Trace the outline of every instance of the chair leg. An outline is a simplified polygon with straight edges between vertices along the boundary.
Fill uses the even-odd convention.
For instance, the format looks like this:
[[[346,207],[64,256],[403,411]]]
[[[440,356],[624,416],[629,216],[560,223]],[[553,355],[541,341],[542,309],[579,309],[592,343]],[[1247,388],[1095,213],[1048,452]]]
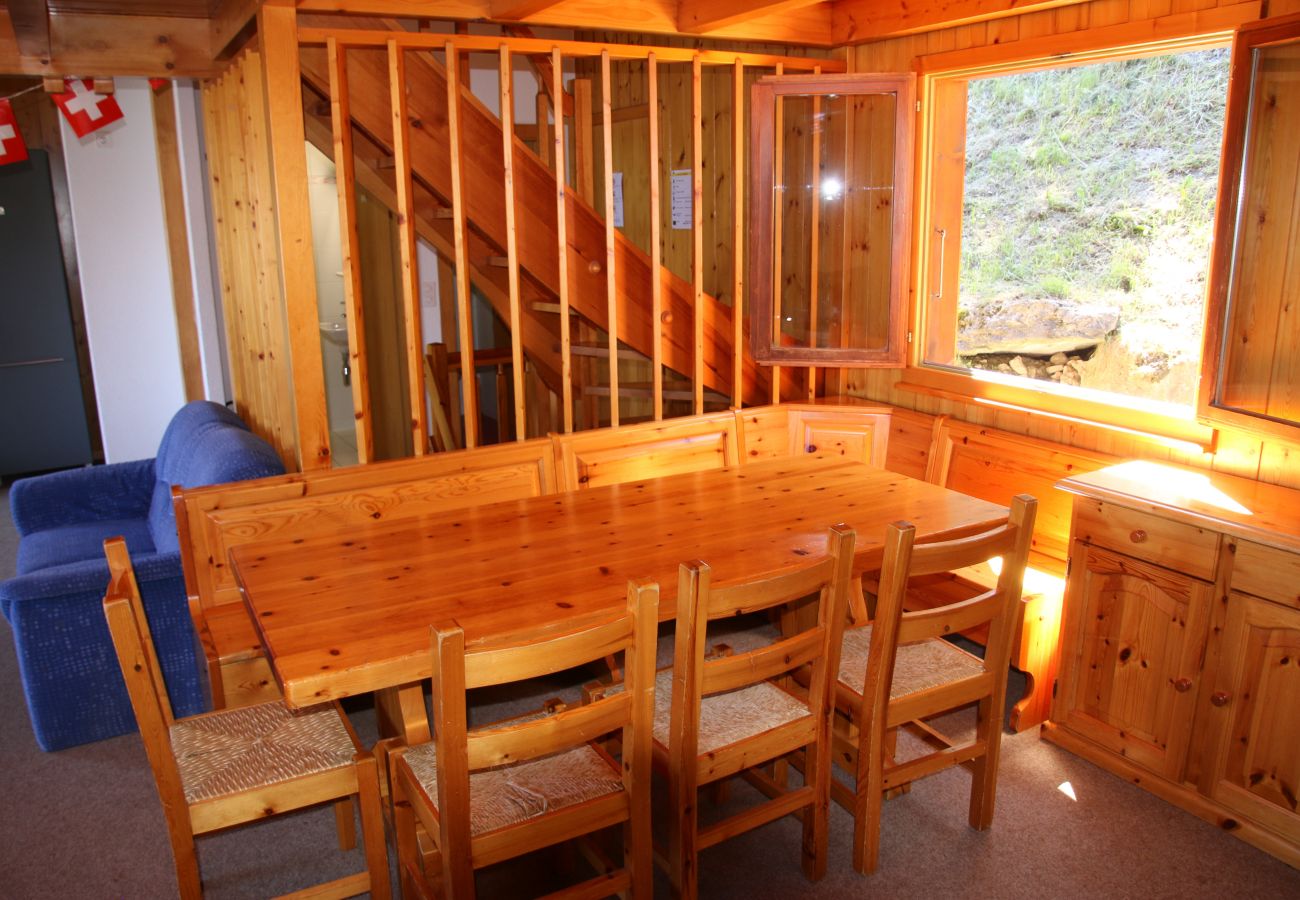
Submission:
[[[356,846],[354,807],[351,797],[344,797],[334,802],[334,808],[339,847],[343,851],[349,851]]]
[[[370,881],[370,893],[373,900],[389,900],[391,889],[379,776],[374,756],[368,753],[356,759],[359,801],[366,863]],[[349,807],[349,822],[351,817]]]
[[[178,895],[184,900],[202,900],[203,894],[196,850],[193,836],[182,823],[173,823],[169,816],[168,827],[178,885]]]
[[[853,868],[861,874],[873,874],[878,865],[880,834],[880,823],[883,807],[883,774],[884,737],[873,731],[860,747],[855,797],[854,824]]]
[[[973,762],[973,774],[969,813],[969,825],[976,830],[985,830],[991,825],[994,812],[997,776],[1000,752],[1001,726],[1001,717],[994,708],[993,698],[985,698],[978,703],[976,740],[985,740],[985,753]]]
[[[802,867],[805,875],[809,880],[816,881],[823,878],[827,867],[831,764],[828,749],[828,734],[825,739],[808,748],[805,753],[804,772],[805,784],[813,788],[813,798],[811,804],[803,810]]]
[[[405,793],[400,776],[393,779],[390,786],[390,796],[392,803],[400,882],[403,897],[420,897],[429,893],[423,878],[416,877],[423,874],[423,864],[416,837],[416,818]]]
[[[697,798],[698,792],[693,782],[687,789],[675,784],[670,790],[670,811],[668,827],[668,864],[672,896],[684,900],[696,900],[698,895]]]

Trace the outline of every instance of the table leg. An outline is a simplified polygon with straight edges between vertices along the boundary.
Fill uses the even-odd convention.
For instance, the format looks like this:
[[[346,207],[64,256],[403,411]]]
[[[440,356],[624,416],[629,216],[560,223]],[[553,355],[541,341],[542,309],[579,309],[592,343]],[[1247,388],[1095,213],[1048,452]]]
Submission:
[[[432,738],[421,683],[417,682],[390,688],[386,688],[375,692],[376,710],[380,737],[400,737],[409,745],[427,742]]]

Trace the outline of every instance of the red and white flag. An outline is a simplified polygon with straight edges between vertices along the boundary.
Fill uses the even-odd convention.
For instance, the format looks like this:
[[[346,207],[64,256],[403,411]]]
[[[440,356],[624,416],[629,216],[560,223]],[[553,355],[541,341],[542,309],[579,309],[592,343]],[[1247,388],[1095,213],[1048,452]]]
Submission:
[[[27,148],[18,128],[11,102],[7,99],[0,99],[0,165],[5,165],[22,161],[28,158]]]
[[[92,79],[65,79],[65,85],[68,89],[65,93],[53,95],[52,99],[59,108],[77,137],[84,137],[123,117],[120,107],[112,95],[94,94]]]

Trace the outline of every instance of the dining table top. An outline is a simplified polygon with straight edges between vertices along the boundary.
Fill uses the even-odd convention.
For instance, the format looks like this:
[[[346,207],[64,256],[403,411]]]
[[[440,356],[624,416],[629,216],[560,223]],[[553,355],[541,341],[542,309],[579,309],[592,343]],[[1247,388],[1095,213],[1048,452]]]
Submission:
[[[456,622],[470,639],[540,628],[624,605],[629,579],[658,581],[661,589],[660,619],[675,616],[678,565],[699,558],[710,565],[715,586],[777,574],[825,552],[828,526],[844,522],[857,531],[854,574],[880,568],[886,525],[903,519],[915,524],[919,541],[958,537],[990,528],[1006,518],[1005,507],[838,456],[808,455],[381,521],[297,539],[241,545],[230,551],[234,574],[288,704],[295,707],[416,682],[431,676],[430,625]]]

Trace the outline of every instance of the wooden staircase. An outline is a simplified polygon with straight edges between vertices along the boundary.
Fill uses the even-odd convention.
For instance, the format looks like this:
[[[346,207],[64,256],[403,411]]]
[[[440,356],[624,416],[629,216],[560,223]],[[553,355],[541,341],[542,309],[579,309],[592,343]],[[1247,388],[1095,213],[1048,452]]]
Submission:
[[[556,187],[554,174],[530,148],[516,137],[514,155],[523,342],[526,354],[545,383],[557,391],[561,387],[558,315],[559,268],[556,250]],[[504,321],[509,321],[508,270],[501,265],[506,239],[501,122],[466,89],[462,89],[461,127],[464,145],[474,149],[463,158],[471,280]],[[409,52],[406,59],[409,129],[417,232],[441,254],[452,256],[451,167],[444,69],[429,53]],[[395,173],[389,162],[393,148],[387,60],[384,51],[353,50],[348,53],[350,110],[358,137],[355,165],[357,184],[396,212]],[[566,189],[570,308],[594,328],[608,329],[604,220],[571,189]],[[648,256],[618,232],[615,253],[619,354],[647,360],[652,355],[656,329],[651,321],[651,263]],[[664,365],[678,374],[692,371],[692,286],[665,268],[660,268],[665,314],[660,327]],[[704,377],[707,403],[728,404],[731,396],[732,321],[730,308],[706,294],[701,310],[704,318]],[[301,71],[307,89],[306,138],[328,156],[334,155],[328,114],[329,65],[323,48],[301,48]],[[767,402],[771,394],[768,376],[746,353],[742,365],[743,397],[749,403]],[[389,20],[354,19],[357,28],[394,30],[400,26]],[[635,397],[647,393],[644,385],[620,386],[620,396]],[[670,378],[666,387],[675,393],[690,389],[689,380]],[[574,348],[575,355],[608,355],[608,350]],[[599,396],[600,385],[590,384],[584,391]]]

